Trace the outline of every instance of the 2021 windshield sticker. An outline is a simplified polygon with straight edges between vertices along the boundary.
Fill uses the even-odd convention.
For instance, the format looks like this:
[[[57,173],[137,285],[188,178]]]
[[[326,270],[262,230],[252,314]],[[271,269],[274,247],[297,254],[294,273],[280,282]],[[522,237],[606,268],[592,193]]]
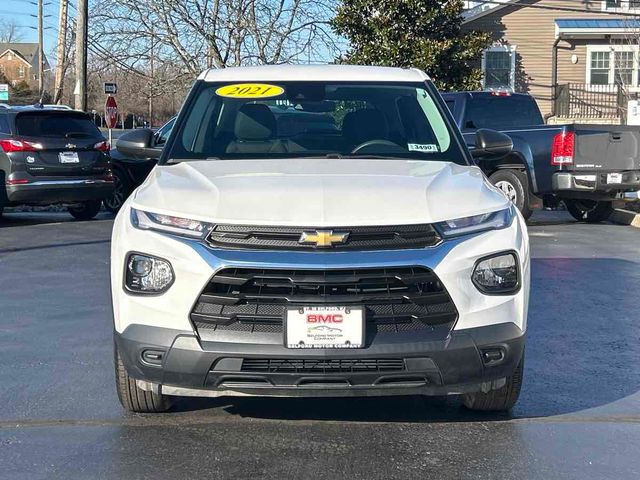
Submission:
[[[408,146],[408,150],[411,151],[416,151],[430,153],[439,152],[439,149],[437,145],[433,144],[417,144],[409,143]]]
[[[284,93],[284,88],[276,85],[252,83],[245,83],[241,84],[232,84],[221,87],[216,90],[216,95],[229,98],[267,98],[279,96]]]

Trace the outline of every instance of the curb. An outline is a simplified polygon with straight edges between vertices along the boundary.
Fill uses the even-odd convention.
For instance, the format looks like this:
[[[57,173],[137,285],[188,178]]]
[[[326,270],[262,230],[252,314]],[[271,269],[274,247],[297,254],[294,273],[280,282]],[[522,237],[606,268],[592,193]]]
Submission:
[[[612,223],[623,225],[629,225],[640,229],[640,214],[632,211],[620,209],[616,209],[612,214],[609,219]]]

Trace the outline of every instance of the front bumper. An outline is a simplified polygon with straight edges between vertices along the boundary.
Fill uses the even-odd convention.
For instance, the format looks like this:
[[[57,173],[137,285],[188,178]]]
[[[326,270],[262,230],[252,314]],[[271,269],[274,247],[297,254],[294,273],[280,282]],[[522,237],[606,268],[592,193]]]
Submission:
[[[640,190],[640,171],[633,171],[604,172],[599,171],[561,172],[554,173],[552,177],[552,187],[554,191],[559,193],[582,198],[602,199],[606,198],[610,199],[618,194],[622,192],[636,191]],[[619,175],[619,183],[613,182],[609,174]]]
[[[524,350],[524,335],[521,329],[512,322],[454,331],[444,338],[422,338],[418,341],[395,342],[375,341],[367,349],[337,350],[311,350],[303,352],[272,344],[248,344],[201,341],[191,332],[132,324],[122,334],[115,333],[115,342],[126,369],[142,389],[170,395],[189,396],[251,395],[278,396],[349,396],[414,394],[441,395],[485,391],[501,387],[517,366]],[[402,371],[364,371],[347,367],[340,371],[292,372],[292,368],[259,372],[245,369],[245,360],[266,360],[270,359],[287,360],[291,366],[301,359],[322,366],[322,362],[335,366],[341,358],[345,364],[376,359],[402,359]],[[501,360],[486,360],[486,351],[501,352]]]
[[[34,181],[24,184],[6,185],[7,203],[12,204],[32,204],[73,203],[92,200],[101,200],[111,195],[113,191],[114,184],[112,179],[88,177],[80,178],[54,178],[38,179],[34,177]]]

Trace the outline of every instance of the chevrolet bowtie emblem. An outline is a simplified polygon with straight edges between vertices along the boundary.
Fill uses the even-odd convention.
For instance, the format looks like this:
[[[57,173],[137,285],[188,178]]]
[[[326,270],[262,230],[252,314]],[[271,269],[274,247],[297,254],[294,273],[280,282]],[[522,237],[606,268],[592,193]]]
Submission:
[[[332,230],[318,230],[314,231],[304,231],[299,240],[299,244],[312,245],[322,248],[326,248],[338,244],[343,244],[347,241],[349,234],[348,232],[335,232]]]

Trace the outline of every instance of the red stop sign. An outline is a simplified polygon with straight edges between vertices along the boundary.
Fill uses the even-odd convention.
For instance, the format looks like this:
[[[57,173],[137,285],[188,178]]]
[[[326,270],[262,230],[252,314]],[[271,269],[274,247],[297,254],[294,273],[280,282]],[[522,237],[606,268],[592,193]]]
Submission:
[[[118,110],[116,101],[113,96],[108,96],[106,100],[105,107],[105,120],[107,128],[115,128],[116,126],[118,115]]]

